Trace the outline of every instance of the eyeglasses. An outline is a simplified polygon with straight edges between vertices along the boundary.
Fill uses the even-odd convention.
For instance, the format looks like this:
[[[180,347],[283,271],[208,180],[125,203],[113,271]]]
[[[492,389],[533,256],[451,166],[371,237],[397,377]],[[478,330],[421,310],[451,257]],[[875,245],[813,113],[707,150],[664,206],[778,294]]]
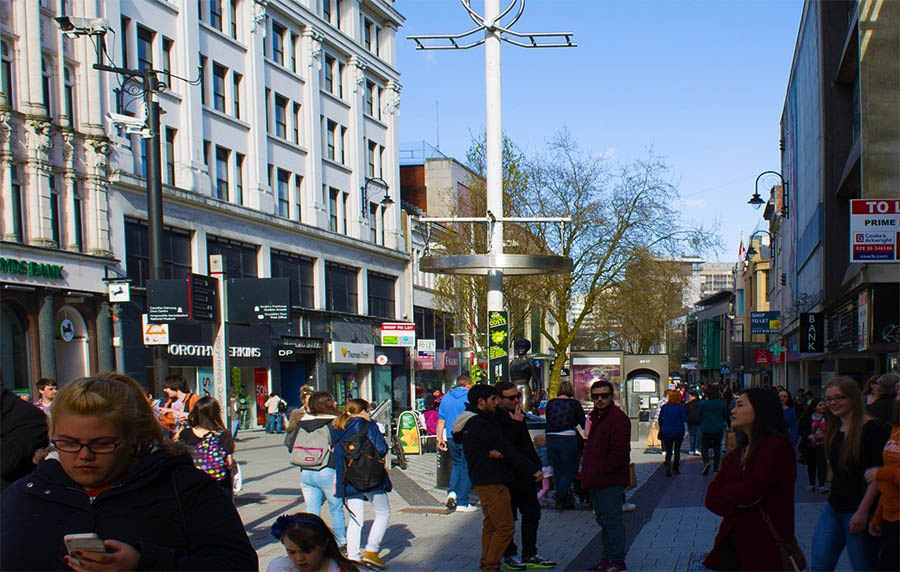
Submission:
[[[592,400],[599,400],[601,399],[606,400],[611,398],[613,394],[612,392],[602,392],[598,393],[592,393],[591,396]]]
[[[58,451],[69,453],[79,453],[83,448],[87,448],[92,454],[107,454],[112,453],[121,445],[122,441],[114,442],[105,442],[85,444],[76,441],[64,440],[54,440],[50,441]]]
[[[839,395],[841,396],[827,397],[823,400],[826,404],[846,401],[847,397],[843,395]]]
[[[516,394],[509,396],[505,396],[501,395],[502,399],[512,400],[516,400],[520,399],[521,395],[521,393],[516,393]]]

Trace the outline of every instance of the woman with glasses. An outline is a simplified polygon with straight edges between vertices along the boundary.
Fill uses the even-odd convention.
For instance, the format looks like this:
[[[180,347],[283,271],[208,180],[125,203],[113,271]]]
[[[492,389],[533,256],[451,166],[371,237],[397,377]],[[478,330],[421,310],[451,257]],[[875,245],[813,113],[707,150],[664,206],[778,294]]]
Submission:
[[[8,487],[0,501],[0,570],[258,570],[258,560],[234,505],[212,478],[197,469],[183,446],[162,440],[162,430],[141,387],[132,379],[114,374],[103,374],[70,382],[60,390],[52,406],[50,437],[56,451],[30,474]],[[104,542],[106,553],[87,551],[68,555],[64,542],[65,535],[94,533]]]
[[[825,446],[833,475],[828,501],[815,527],[812,543],[812,556],[810,570],[815,571],[833,571],[845,546],[852,568],[857,571],[874,569],[877,541],[868,532],[867,527],[878,496],[878,488],[876,482],[866,483],[865,470],[882,465],[882,451],[889,435],[889,428],[867,415],[859,387],[854,379],[847,377],[837,377],[827,383],[824,390],[826,413]]]
[[[581,440],[578,435],[577,428],[584,429],[586,416],[582,404],[574,398],[573,385],[567,381],[560,381],[557,390],[557,397],[548,401],[545,412],[547,422],[546,431],[546,443],[548,456],[556,483],[554,499],[558,508],[574,508],[570,489],[578,469]]]

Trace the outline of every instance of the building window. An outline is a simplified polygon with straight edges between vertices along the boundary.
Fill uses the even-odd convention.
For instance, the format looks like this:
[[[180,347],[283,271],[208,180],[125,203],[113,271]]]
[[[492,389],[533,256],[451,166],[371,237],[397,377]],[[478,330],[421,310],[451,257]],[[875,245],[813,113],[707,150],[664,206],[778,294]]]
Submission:
[[[322,0],[322,10],[323,18],[326,22],[331,23],[332,19],[331,6],[331,0]]]
[[[373,26],[372,22],[365,18],[363,18],[363,44],[365,48],[370,51],[373,51],[372,47],[373,35]]]
[[[232,95],[233,99],[233,116],[239,120],[241,116],[241,85],[242,75],[232,71],[232,87],[233,91]]]
[[[166,77],[166,84],[171,88],[172,61],[171,58],[174,41],[170,39],[163,37],[163,62],[162,60],[163,71]]]
[[[292,285],[296,285],[293,295],[293,303],[305,308],[315,308],[314,285],[314,262],[312,258],[272,249],[271,254],[271,277],[276,278],[289,278],[293,280]]]
[[[347,131],[348,133],[347,127],[341,126],[340,131],[340,141],[339,139],[340,147],[340,164],[346,164],[346,152]]]
[[[176,186],[175,149],[175,139],[177,131],[170,127],[165,127],[166,165],[166,183],[171,186]]]
[[[148,151],[148,139],[139,136],[140,160],[140,173],[142,177],[146,179],[147,175],[148,163],[149,158]]]
[[[56,175],[50,173],[48,180],[50,195],[50,215],[51,237],[58,248],[61,244],[61,225],[60,214],[59,195],[56,183]]]
[[[151,31],[139,25],[137,31],[137,43],[138,65],[138,69],[143,70],[153,70],[153,43],[155,34]]]
[[[324,77],[324,85],[326,90],[330,93],[334,94],[334,79],[333,77],[335,61],[333,57],[327,55],[325,56]]]
[[[302,221],[302,207],[303,185],[303,177],[300,175],[295,175],[294,185],[295,193],[295,206],[296,212],[293,218],[298,221]]]
[[[231,9],[230,14],[230,29],[232,38],[237,39],[238,37],[238,0],[231,0],[230,5]]]
[[[0,83],[0,93],[0,102],[11,107],[14,107],[13,72],[13,63],[12,52],[9,42],[3,40],[0,44]]]
[[[329,221],[329,230],[336,233],[338,229],[338,199],[341,192],[337,189],[329,188],[329,201],[328,205]]]
[[[287,112],[288,100],[284,97],[276,93],[274,102],[275,104],[275,133],[277,137],[283,138],[287,138]]]
[[[374,104],[373,103],[375,113],[374,117],[380,120],[382,119],[382,112],[383,90],[381,87],[376,86]]]
[[[229,200],[229,161],[230,151],[224,147],[216,146],[216,199]]]
[[[286,30],[283,26],[273,21],[272,26],[272,57],[274,61],[280,65],[284,65],[284,38]]]
[[[349,195],[346,193],[341,193],[342,203],[341,216],[342,214],[342,223],[341,232],[346,235],[348,232],[348,222],[349,200]]]
[[[327,123],[326,138],[326,157],[333,161],[336,159],[336,151],[335,147],[336,143],[335,141],[337,136],[337,123],[328,119]]]
[[[378,205],[374,203],[369,203],[368,220],[369,227],[370,231],[370,239],[373,244],[377,242],[377,221]]]
[[[358,269],[333,263],[326,263],[325,273],[326,277],[326,309],[332,311],[354,313],[358,313],[358,292],[357,281]]]
[[[127,275],[132,281],[132,287],[145,287],[149,278],[149,235],[147,222],[125,218],[125,246]],[[166,226],[164,230],[162,254],[164,279],[184,278],[191,273],[191,232]]]
[[[42,64],[42,102],[46,110],[48,116],[53,117],[53,111],[51,106],[52,102],[52,93],[53,73],[50,65],[45,57],[42,57],[41,66]]]
[[[24,226],[25,216],[21,182],[19,178],[19,166],[11,163],[9,177],[10,175],[12,194],[11,200],[12,218],[12,233],[16,242],[24,242]]]
[[[128,48],[128,44],[129,30],[131,21],[128,17],[122,16],[120,21],[121,35],[121,40],[120,38],[122,53],[122,66],[127,68],[130,64]]]
[[[373,141],[368,141],[367,160],[367,177],[371,178],[375,178],[376,168],[376,155],[378,147],[377,143]]]
[[[345,65],[338,61],[335,76],[335,81],[337,88],[337,92],[335,95],[342,99],[344,98],[343,85],[344,73]]]
[[[369,271],[367,274],[368,294],[368,315],[391,319],[395,318],[395,302],[394,287],[396,278],[391,276]]]
[[[203,140],[203,157],[204,165],[206,166],[208,174],[211,180],[213,176],[210,160],[211,144],[209,140]]]
[[[294,103],[293,106],[293,143],[300,145],[300,135],[301,113],[301,105],[298,103]]]
[[[245,156],[239,153],[236,153],[235,162],[235,190],[234,203],[241,205],[243,205],[243,188],[244,168],[243,168]]]
[[[75,98],[74,94],[75,84],[74,72],[68,67],[64,67],[64,105],[67,118],[68,116],[69,125],[75,125],[75,115],[74,102]]]
[[[282,169],[278,169],[277,174],[277,209],[278,215],[285,218],[289,218],[290,214],[290,173]]]
[[[200,57],[200,77],[201,99],[201,105],[207,105],[207,89],[206,78],[207,58],[201,54]]]
[[[366,81],[365,102],[365,111],[367,115],[374,117],[374,111],[375,105],[374,101],[375,93],[376,86],[374,82],[370,81]]]
[[[79,252],[84,252],[83,208],[83,201],[79,185],[76,180],[72,182],[73,204],[74,212],[72,213],[74,225],[74,236],[70,242],[76,247]]]
[[[271,101],[271,91],[268,87],[264,91],[265,122],[267,132],[271,132],[271,113],[270,109]]]
[[[207,250],[209,255],[222,255],[224,259],[226,276],[230,278],[258,278],[258,247],[254,245],[209,235],[207,239]]]
[[[211,26],[220,31],[222,31],[222,0],[209,0],[209,22]]]
[[[291,69],[294,73],[298,73],[297,55],[299,47],[299,36],[293,32],[290,34],[291,40],[290,50],[291,60]]]
[[[214,62],[213,65],[213,106],[216,110],[225,113],[225,91],[227,68]]]

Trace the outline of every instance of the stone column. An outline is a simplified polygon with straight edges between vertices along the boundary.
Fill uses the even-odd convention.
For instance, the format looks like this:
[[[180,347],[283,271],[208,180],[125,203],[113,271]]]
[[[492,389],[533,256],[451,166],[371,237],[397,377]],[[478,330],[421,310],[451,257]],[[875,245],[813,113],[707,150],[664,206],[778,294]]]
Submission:
[[[85,181],[84,213],[85,251],[92,254],[104,256],[112,256],[109,233],[109,209],[107,171],[109,146],[108,141],[101,139],[91,139],[85,147],[87,177]]]
[[[39,322],[40,356],[41,376],[55,379],[57,378],[55,348],[56,329],[54,301],[52,291],[42,291],[40,301]]]
[[[97,344],[97,367],[98,371],[113,371],[114,367],[110,312],[110,303],[105,299],[101,299],[97,309],[96,322]]]
[[[312,27],[307,27],[303,32],[303,60],[306,64],[306,82],[304,87],[303,134],[307,149],[305,186],[307,190],[303,207],[306,211],[303,217],[304,221],[319,228],[328,228],[327,197],[322,194],[323,176],[322,162],[323,152],[321,109],[320,76],[322,61],[322,43],[324,36],[320,31]]]
[[[6,241],[15,241],[16,237],[13,231],[14,223],[14,218],[12,206],[12,183],[11,170],[13,163],[13,158],[10,139],[12,132],[10,121],[11,114],[7,111],[0,111],[0,136],[2,140],[0,144],[0,217],[2,217],[2,239]]]
[[[70,131],[63,131],[62,136],[62,150],[64,166],[63,189],[62,195],[65,199],[64,217],[65,223],[65,231],[61,238],[62,242],[59,247],[71,251],[79,251],[77,236],[76,217],[75,218],[77,183],[74,161],[74,134]]]
[[[26,123],[26,150],[27,154],[23,187],[25,191],[23,198],[26,202],[28,243],[36,246],[51,247],[58,246],[52,241],[51,220],[51,196],[48,178],[52,172],[48,154],[52,147],[50,122],[42,119],[28,119]]]

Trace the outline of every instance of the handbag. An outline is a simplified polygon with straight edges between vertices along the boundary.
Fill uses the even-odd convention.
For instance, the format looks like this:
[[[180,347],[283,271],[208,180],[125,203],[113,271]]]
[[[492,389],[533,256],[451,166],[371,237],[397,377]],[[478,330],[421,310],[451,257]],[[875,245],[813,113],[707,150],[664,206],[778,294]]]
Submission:
[[[769,529],[779,550],[781,561],[781,570],[787,572],[802,572],[807,569],[807,564],[804,555],[797,542],[796,537],[792,538],[790,542],[784,542],[778,533],[767,512],[763,509],[761,505],[757,505],[763,520]]]
[[[635,462],[629,462],[629,483],[625,490],[629,490],[637,487],[637,479],[635,466]]]

